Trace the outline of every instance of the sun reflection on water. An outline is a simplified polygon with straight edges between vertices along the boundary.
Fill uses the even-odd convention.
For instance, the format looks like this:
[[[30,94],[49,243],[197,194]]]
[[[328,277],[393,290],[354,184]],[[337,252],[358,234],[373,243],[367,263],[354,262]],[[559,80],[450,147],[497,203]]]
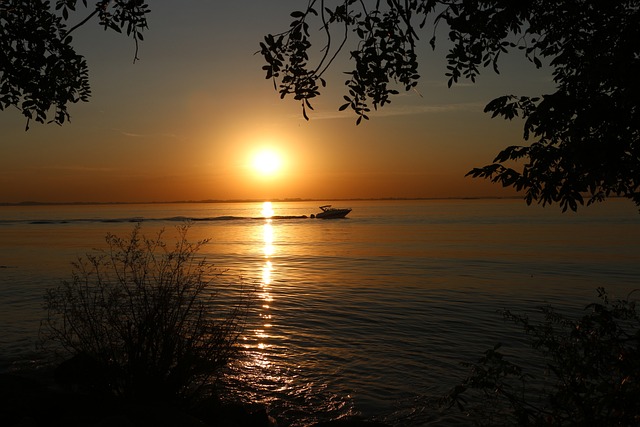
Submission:
[[[272,224],[273,208],[271,202],[264,202],[262,212],[265,219],[262,232],[262,250],[264,257],[264,263],[261,269],[261,279],[259,287],[259,298],[262,302],[262,309],[259,313],[260,325],[255,331],[255,337],[257,340],[257,349],[262,350],[267,350],[272,346],[269,344],[270,334],[269,332],[272,327],[271,321],[270,306],[273,301],[273,297],[271,293],[272,273],[274,269],[271,257],[275,254],[274,237],[274,228]],[[260,360],[256,360],[261,366],[265,367],[270,364],[265,354],[256,355]]]
[[[274,299],[271,290],[273,279],[274,265],[272,259],[276,252],[276,248],[274,244],[274,227],[272,223],[273,207],[269,201],[262,204],[262,215],[264,219],[264,223],[256,227],[255,239],[256,243],[254,249],[262,260],[256,267],[256,293],[257,303],[251,327],[247,329],[246,334],[242,339],[246,357],[241,363],[238,379],[238,391],[245,397],[255,393],[252,399],[253,403],[260,403],[269,405],[275,402],[281,396],[276,390],[286,390],[290,387],[285,385],[291,381],[281,371],[281,366],[274,360],[273,353],[278,345],[274,343],[271,307]]]
[[[270,270],[272,267],[271,263],[269,259],[275,253],[275,249],[273,243],[273,227],[269,218],[263,227],[264,245],[263,250],[266,260],[265,266],[262,270]]]
[[[268,201],[263,203],[261,213],[264,218],[270,218],[272,217],[274,213],[272,205],[272,203]]]
[[[243,337],[244,357],[235,365],[233,378],[230,378],[233,391],[241,401],[252,404],[261,404],[269,408],[269,412],[288,425],[295,426],[306,425],[318,420],[320,415],[331,418],[352,413],[352,402],[350,396],[338,395],[327,390],[328,385],[307,377],[298,362],[292,359],[293,353],[289,345],[293,337],[287,335],[288,328],[279,310],[290,301],[273,299],[286,297],[286,285],[278,266],[287,254],[280,253],[286,246],[278,247],[278,234],[280,223],[273,219],[274,211],[271,202],[263,202],[261,223],[255,224],[251,238],[254,243],[251,250],[255,256],[252,271],[256,281],[256,301],[249,325]],[[275,294],[273,285],[285,286]],[[313,365],[313,360],[306,360],[309,366]]]

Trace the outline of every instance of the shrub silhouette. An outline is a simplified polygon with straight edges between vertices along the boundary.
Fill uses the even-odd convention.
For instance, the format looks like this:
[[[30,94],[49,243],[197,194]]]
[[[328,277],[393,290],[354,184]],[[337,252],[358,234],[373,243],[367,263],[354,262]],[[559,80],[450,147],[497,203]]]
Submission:
[[[451,390],[444,400],[450,405],[456,405],[477,425],[586,425],[611,426],[640,424],[640,407],[638,399],[640,395],[640,314],[631,294],[625,299],[610,301],[604,289],[598,288],[600,302],[587,305],[588,312],[577,320],[559,313],[551,307],[542,307],[538,310],[543,319],[536,320],[504,310],[505,319],[522,327],[532,348],[537,351],[543,364],[544,375],[533,375],[524,368],[511,362],[499,350],[499,345],[485,352],[484,356],[475,363],[469,364],[470,374],[463,382]]]
[[[153,239],[142,236],[139,223],[126,239],[107,233],[108,249],[87,254],[73,263],[72,279],[53,289],[48,289],[45,298],[46,317],[41,324],[41,343],[47,348],[61,349],[63,355],[82,361],[82,366],[91,366],[85,376],[92,390],[135,401],[166,401],[188,403],[202,397],[232,357],[236,356],[236,345],[246,311],[246,304],[236,300],[222,300],[214,285],[221,273],[196,254],[206,240],[193,243],[187,241],[188,224],[177,227],[178,237],[174,248],[168,248],[161,230]]]

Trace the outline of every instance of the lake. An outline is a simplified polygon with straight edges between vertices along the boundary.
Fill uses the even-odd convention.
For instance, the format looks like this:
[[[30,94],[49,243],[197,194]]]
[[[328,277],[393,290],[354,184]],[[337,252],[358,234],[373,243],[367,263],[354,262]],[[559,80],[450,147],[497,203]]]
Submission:
[[[255,290],[258,300],[241,340],[245,356],[228,377],[232,392],[249,400],[266,404],[283,425],[302,425],[317,419],[328,419],[355,413],[400,425],[455,424],[456,418],[429,414],[422,406],[423,397],[442,395],[467,373],[460,363],[474,361],[498,341],[517,358],[523,345],[514,327],[503,322],[497,310],[507,308],[520,313],[548,303],[577,313],[597,296],[596,287],[603,286],[615,297],[623,297],[640,285],[640,218],[637,207],[627,200],[615,200],[563,215],[557,207],[527,206],[522,200],[485,200],[353,201],[333,204],[354,208],[346,219],[328,220],[301,218],[317,212],[321,202],[272,202],[273,214],[284,218],[263,219],[263,203],[197,203],[122,205],[0,206],[0,371],[28,368],[39,363],[34,352],[44,290],[71,276],[70,261],[95,248],[104,248],[106,232],[124,236],[140,221],[143,234],[153,234],[163,227],[169,231],[186,218],[193,219],[189,240],[211,238],[201,252],[223,272],[223,283],[242,283]]]

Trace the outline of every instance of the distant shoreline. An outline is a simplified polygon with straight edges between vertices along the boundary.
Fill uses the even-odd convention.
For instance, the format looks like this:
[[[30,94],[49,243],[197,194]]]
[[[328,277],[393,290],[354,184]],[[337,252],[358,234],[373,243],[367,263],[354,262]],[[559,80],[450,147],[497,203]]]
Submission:
[[[522,197],[516,196],[480,196],[476,197],[394,197],[372,198],[345,198],[341,199],[313,198],[306,199],[300,198],[270,199],[237,199],[219,200],[215,199],[195,200],[169,201],[143,201],[121,202],[117,201],[107,202],[81,202],[77,201],[71,202],[49,202],[33,201],[11,202],[0,202],[0,207],[15,206],[80,206],[85,205],[89,206],[98,205],[138,205],[161,204],[198,204],[246,203],[261,203],[266,201],[275,202],[314,202],[331,200],[337,202],[360,201],[409,201],[432,200],[500,200],[520,199]]]

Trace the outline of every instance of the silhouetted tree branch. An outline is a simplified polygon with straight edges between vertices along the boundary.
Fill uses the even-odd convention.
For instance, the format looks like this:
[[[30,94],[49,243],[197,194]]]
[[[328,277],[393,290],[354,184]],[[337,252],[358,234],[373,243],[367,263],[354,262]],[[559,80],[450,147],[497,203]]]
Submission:
[[[32,120],[42,123],[53,122],[60,125],[69,120],[68,104],[88,100],[91,94],[86,61],[83,56],[76,53],[72,45],[71,33],[88,22],[97,15],[101,26],[132,37],[135,43],[134,62],[137,58],[139,40],[143,40],[143,31],[147,28],[146,15],[149,11],[146,2],[138,0],[98,0],[89,15],[68,30],[66,24],[80,2],[76,0],[56,0],[54,9],[47,0],[4,0],[0,5],[0,111],[11,106],[19,109],[26,118],[26,130]],[[89,8],[87,0],[81,0],[83,7]]]
[[[290,95],[301,102],[305,119],[312,99],[319,95],[318,82],[324,87],[323,75],[346,43],[346,39],[332,54],[331,35],[338,25],[352,41],[349,53],[354,68],[348,70],[347,93],[339,110],[351,109],[357,116],[356,125],[367,119],[371,108],[383,107],[400,89],[409,90],[415,87],[419,79],[416,49],[420,31],[428,24],[431,29],[429,43],[434,49],[442,31],[447,30],[447,77],[449,86],[463,78],[474,81],[483,68],[489,67],[498,74],[501,55],[519,50],[537,69],[548,63],[557,91],[533,97],[508,94],[490,101],[484,111],[510,120],[518,117],[524,120],[524,139],[532,142],[527,146],[514,145],[500,152],[491,165],[473,169],[467,175],[486,178],[525,193],[527,203],[559,203],[563,210],[576,210],[587,196],[587,205],[613,195],[628,197],[640,206],[640,113],[638,107],[640,96],[640,44],[640,2],[636,0],[611,2],[530,0],[515,2],[500,0],[477,1],[457,0],[392,0],[367,2],[355,0],[309,0],[305,9],[291,12],[292,21],[288,31],[265,37],[260,46],[266,64],[263,68],[283,98]],[[319,17],[325,40],[319,64],[313,66],[310,51],[313,36],[308,31],[313,17]]]

